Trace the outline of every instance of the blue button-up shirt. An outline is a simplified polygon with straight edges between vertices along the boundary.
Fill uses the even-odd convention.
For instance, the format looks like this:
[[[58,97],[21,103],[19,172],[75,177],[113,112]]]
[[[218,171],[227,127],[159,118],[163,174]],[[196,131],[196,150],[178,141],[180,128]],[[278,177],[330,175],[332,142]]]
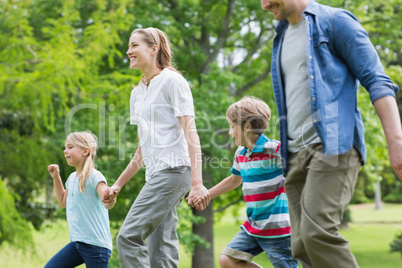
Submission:
[[[366,32],[351,12],[319,4],[311,0],[303,13],[303,17],[306,21],[307,45],[307,58],[312,120],[315,128],[323,144],[323,154],[328,155],[338,155],[349,151],[353,146],[357,148],[365,163],[366,157],[366,151],[364,141],[364,130],[362,118],[357,106],[357,98],[358,80],[369,93],[371,102],[386,96],[395,96],[399,89],[385,73],[377,53]],[[285,92],[280,66],[281,50],[284,34],[289,25],[288,20],[278,21],[275,29],[277,34],[274,40],[272,58],[272,78],[276,102],[279,115],[279,120],[281,147],[281,153],[284,160],[284,168],[286,174],[286,165],[288,153],[287,146],[287,117]]]

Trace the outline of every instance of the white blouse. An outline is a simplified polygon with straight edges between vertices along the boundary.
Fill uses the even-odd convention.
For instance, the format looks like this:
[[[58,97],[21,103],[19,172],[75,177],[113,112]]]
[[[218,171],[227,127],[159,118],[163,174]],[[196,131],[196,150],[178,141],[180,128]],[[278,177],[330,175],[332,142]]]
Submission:
[[[146,167],[146,180],[149,180],[154,172],[168,168],[185,165],[190,166],[190,161],[187,142],[185,138],[184,132],[178,118],[185,115],[194,116],[194,110],[192,94],[188,83],[181,74],[166,68],[162,72],[151,80],[148,89],[142,81],[139,85],[132,90],[130,101],[130,123],[134,125],[138,125],[138,130],[143,160]]]

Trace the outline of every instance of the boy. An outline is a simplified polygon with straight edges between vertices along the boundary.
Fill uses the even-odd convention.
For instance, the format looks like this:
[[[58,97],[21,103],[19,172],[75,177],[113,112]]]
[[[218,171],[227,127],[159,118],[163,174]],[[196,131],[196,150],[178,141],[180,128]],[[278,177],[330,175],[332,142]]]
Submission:
[[[264,250],[274,267],[298,267],[298,262],[291,256],[290,243],[290,223],[287,199],[284,188],[285,179],[282,173],[280,153],[278,141],[268,139],[263,133],[266,129],[269,123],[271,112],[267,104],[261,100],[251,97],[245,97],[229,107],[226,115],[230,128],[229,133],[233,138],[238,148],[235,154],[231,175],[209,190],[211,199],[234,189],[243,184],[243,193],[246,204],[247,219],[243,224],[239,232],[222,252],[219,258],[219,264],[223,267],[262,267],[251,260]],[[193,200],[196,206],[198,200]]]

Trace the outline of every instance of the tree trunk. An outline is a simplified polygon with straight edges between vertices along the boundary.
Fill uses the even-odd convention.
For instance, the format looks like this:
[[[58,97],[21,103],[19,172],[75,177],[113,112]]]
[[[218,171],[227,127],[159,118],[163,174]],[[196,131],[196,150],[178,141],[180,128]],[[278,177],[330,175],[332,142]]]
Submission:
[[[214,261],[213,238],[213,219],[212,200],[210,204],[204,211],[198,211],[195,209],[193,209],[193,214],[196,216],[201,216],[206,219],[205,223],[199,224],[193,224],[193,233],[205,239],[210,245],[208,249],[200,245],[195,246],[194,254],[192,258],[192,268],[214,268]]]
[[[54,195],[54,191],[53,182],[52,184],[51,182],[46,184],[46,190],[45,201],[46,205],[51,205],[55,204]],[[51,179],[50,175],[48,180],[49,182]]]
[[[376,182],[375,183],[375,208],[376,210],[380,210],[382,209],[381,192],[381,183],[382,182],[378,181]]]

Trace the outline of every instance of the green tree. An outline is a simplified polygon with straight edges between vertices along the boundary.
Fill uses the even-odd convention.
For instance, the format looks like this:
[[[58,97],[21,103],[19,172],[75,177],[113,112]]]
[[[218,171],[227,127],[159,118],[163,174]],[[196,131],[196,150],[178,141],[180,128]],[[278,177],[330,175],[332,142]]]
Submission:
[[[52,201],[47,207],[37,203],[38,197],[44,194],[44,189],[49,189],[52,193],[52,180],[48,177],[46,166],[51,163],[57,163],[61,165],[62,178],[66,179],[71,170],[66,164],[62,153],[66,134],[71,131],[88,129],[97,134],[105,130],[106,106],[106,99],[114,105],[113,110],[126,108],[122,101],[118,100],[118,95],[123,88],[130,87],[133,77],[113,71],[106,73],[101,71],[105,69],[113,70],[115,56],[121,56],[121,51],[116,48],[116,44],[120,44],[120,32],[128,31],[129,23],[133,17],[125,12],[127,5],[126,1],[38,1],[2,1],[0,11],[0,27],[3,33],[0,38],[0,153],[0,175],[11,194],[15,197],[16,208],[25,219],[33,223],[35,228],[39,228],[44,221],[50,217],[53,210]],[[99,141],[106,143],[104,137]],[[21,223],[20,228],[27,227]]]
[[[402,54],[400,49],[402,45],[402,34],[396,25],[401,25],[402,21],[402,7],[400,1],[389,0],[385,1],[372,1],[361,0],[357,1],[344,1],[342,6],[351,11],[355,14],[366,30],[384,65],[386,72],[399,87],[402,88]],[[391,184],[395,189],[397,186],[396,179],[391,167],[388,154],[388,148],[380,122],[372,106],[368,100],[367,94],[364,90],[360,90],[358,99],[359,107],[363,117],[365,126],[365,133],[368,159],[367,164],[363,166],[360,172],[355,192],[354,202],[365,202],[365,200],[372,199],[374,194],[374,184],[379,181],[384,185]],[[399,105],[402,97],[401,91],[396,97]],[[383,193],[385,195],[392,191],[392,186],[388,191]],[[402,106],[399,106],[400,115]]]

